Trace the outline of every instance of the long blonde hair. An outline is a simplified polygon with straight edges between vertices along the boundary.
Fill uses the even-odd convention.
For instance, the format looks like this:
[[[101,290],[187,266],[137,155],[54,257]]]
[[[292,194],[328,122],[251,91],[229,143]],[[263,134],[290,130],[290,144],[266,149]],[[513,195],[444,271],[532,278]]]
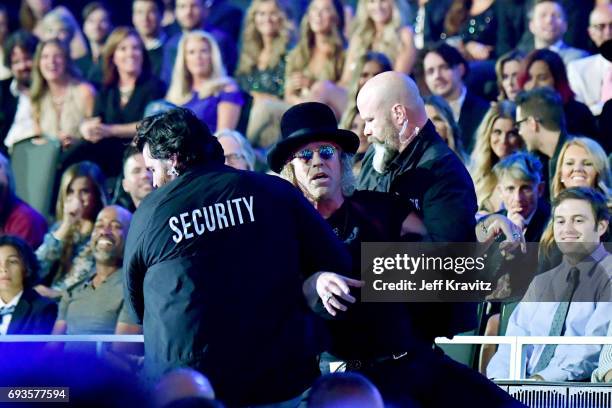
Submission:
[[[491,208],[486,208],[497,184],[496,178],[492,171],[493,166],[500,160],[495,155],[491,147],[490,139],[494,124],[499,118],[515,120],[516,105],[510,101],[501,101],[491,105],[480,125],[477,131],[477,137],[474,149],[471,156],[472,167],[471,168],[471,173],[475,186],[478,203],[479,208],[491,211],[496,210]]]
[[[198,97],[203,99],[214,94],[227,85],[234,83],[232,79],[226,75],[226,71],[223,65],[219,48],[217,43],[211,35],[201,30],[195,30],[191,32],[183,34],[181,41],[179,42],[177,56],[175,62],[170,86],[166,96],[166,100],[177,105],[182,105],[188,102],[192,97],[193,78],[187,69],[185,61],[186,57],[185,47],[188,41],[192,39],[199,39],[207,42],[211,49],[211,73],[202,88],[198,90]]]
[[[300,39],[296,46],[288,55],[287,60],[286,75],[296,72],[304,71],[310,62],[312,55],[312,50],[315,45],[315,36],[309,24],[309,13],[314,1],[311,1],[300,24]],[[341,77],[344,63],[344,41],[341,31],[338,26],[334,26],[331,34],[328,38],[328,41],[332,47],[332,51],[329,56],[328,62],[322,71],[317,74],[317,79],[336,81]],[[343,10],[335,10],[337,14]],[[335,16],[340,20],[340,16]]]
[[[576,137],[565,142],[560,152],[552,182],[552,193],[554,198],[566,188],[561,181],[561,171],[563,164],[565,154],[569,147],[576,146],[583,148],[590,157],[592,161],[597,174],[593,188],[602,193],[610,203],[612,196],[612,176],[610,172],[610,166],[606,155],[602,147],[595,141],[586,137]]]
[[[54,45],[60,49],[63,55],[65,64],[65,74],[71,82],[80,82],[80,74],[70,57],[70,53],[65,44],[58,39],[50,39],[52,40],[42,41],[38,44],[33,58],[32,81],[30,91],[30,95],[33,111],[34,120],[38,123],[40,119],[41,111],[41,102],[44,96],[48,91],[49,87],[47,81],[42,75],[40,68],[41,58],[43,49],[48,45]]]
[[[408,25],[406,18],[409,13],[406,2],[402,0],[391,0],[394,4],[391,19],[386,25],[380,39],[382,45],[375,50],[383,53],[393,62],[396,58],[400,50],[402,44],[399,33],[401,28]],[[366,0],[358,1],[356,16],[351,28],[350,43],[357,60],[371,50],[376,36],[376,29],[374,23],[368,14]]]
[[[281,27],[277,37],[273,41],[272,48],[273,52],[266,68],[275,67],[287,51],[291,36],[293,25],[288,17],[288,13],[285,4],[280,0],[254,0],[248,8],[245,21],[242,38],[242,43],[239,63],[236,74],[249,74],[258,64],[259,55],[263,49],[263,40],[255,25],[255,16],[259,6],[263,3],[273,2],[280,13]]]

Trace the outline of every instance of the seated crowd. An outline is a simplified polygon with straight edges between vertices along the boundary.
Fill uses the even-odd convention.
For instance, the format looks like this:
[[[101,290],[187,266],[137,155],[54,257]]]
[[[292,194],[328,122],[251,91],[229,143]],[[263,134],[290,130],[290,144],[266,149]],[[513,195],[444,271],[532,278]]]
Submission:
[[[131,143],[143,118],[177,107],[187,108],[215,134],[224,151],[225,164],[240,170],[276,173],[299,189],[344,242],[350,242],[352,230],[338,208],[345,203],[373,208],[387,216],[374,220],[393,232],[371,236],[373,241],[435,239],[438,232],[431,223],[395,202],[393,187],[376,188],[361,166],[377,169],[379,150],[387,159],[387,147],[368,125],[373,83],[390,70],[412,76],[427,115],[414,133],[432,128],[459,159],[461,169],[468,171],[476,194],[477,213],[465,223],[476,226],[477,240],[490,243],[519,235],[537,267],[525,273],[513,259],[503,258],[494,274],[497,285],[484,302],[480,335],[612,336],[612,257],[603,245],[611,240],[609,223],[612,200],[612,16],[611,1],[546,0],[524,1],[494,0],[314,0],[288,3],[283,0],[251,0],[244,11],[223,1],[187,0],[131,0],[131,27],[124,18],[126,3],[100,2],[64,7],[56,1],[21,0],[21,4],[0,6],[0,334],[140,334],[143,330],[126,310],[123,295],[123,253],[132,215],[155,186],[143,154]],[[526,376],[535,380],[612,382],[612,348],[608,345],[535,345],[527,348]],[[380,392],[364,377],[353,373],[324,376],[313,385],[308,404],[313,407],[384,406]],[[168,374],[156,387],[158,403],[165,406],[220,406],[208,381],[188,371]],[[291,146],[286,113],[296,122],[307,121],[309,113],[299,111],[310,102],[328,105],[311,118],[354,133],[356,140],[317,139]],[[491,379],[508,379],[509,347],[485,345],[474,368]],[[343,187],[328,197],[309,183],[309,160],[330,160],[338,152],[337,174],[324,175]],[[124,367],[138,367],[139,348],[116,344],[106,350]],[[28,199],[37,194],[23,186],[42,175],[51,183],[43,205]],[[547,302],[542,300],[560,279],[572,288],[571,293],[555,292]],[[53,164],[39,171],[35,159],[44,150]],[[13,172],[15,162],[29,159],[27,174]],[[65,343],[64,350],[89,351],[84,345]],[[186,391],[170,399],[171,387]],[[359,256],[358,242],[348,248]],[[459,208],[455,220],[463,223]],[[592,244],[574,247],[574,241]]]

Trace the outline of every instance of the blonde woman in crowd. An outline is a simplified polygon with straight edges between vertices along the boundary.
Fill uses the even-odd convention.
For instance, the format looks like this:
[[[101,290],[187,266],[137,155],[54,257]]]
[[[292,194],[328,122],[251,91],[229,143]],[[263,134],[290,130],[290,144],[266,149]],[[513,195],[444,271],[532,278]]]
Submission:
[[[348,87],[352,85],[361,69],[359,62],[368,51],[375,51],[385,54],[392,62],[393,70],[410,74],[416,61],[417,50],[414,44],[414,33],[406,20],[408,15],[407,3],[402,0],[363,0],[358,2],[356,17],[352,24],[350,42],[341,82]]]
[[[521,51],[517,50],[513,50],[501,56],[496,62],[495,69],[498,88],[499,93],[498,98],[499,101],[506,100],[515,101],[516,97],[521,90],[517,80],[521,70],[521,64],[526,55]]]
[[[266,147],[275,142],[280,132],[280,118],[288,106],[283,100],[286,63],[286,57],[291,40],[293,25],[288,16],[288,11],[282,0],[254,0],[247,11],[242,37],[242,45],[236,79],[241,89],[249,93],[253,98],[247,130],[247,136],[254,145]]]
[[[59,139],[63,148],[67,149],[77,144],[82,137],[79,128],[82,121],[92,113],[95,95],[95,90],[89,83],[82,81],[71,60],[65,44],[57,39],[39,42],[33,61],[32,83],[30,92],[34,122],[34,126],[28,134],[14,134],[10,131],[5,142],[10,148],[16,142],[32,136],[43,136]]]
[[[87,44],[84,36],[73,14],[65,6],[58,6],[46,14],[42,21],[42,25],[43,33],[41,38],[45,40],[57,38],[68,45],[70,52],[70,56],[74,61],[87,55]]]
[[[235,129],[239,119],[244,98],[234,80],[226,75],[218,45],[211,35],[201,30],[196,30],[183,35],[179,44],[177,56],[166,100],[176,105],[191,109],[201,121],[205,123],[212,132],[224,129]]]
[[[339,0],[312,0],[309,5],[307,11],[300,24],[300,40],[288,56],[285,80],[285,100],[292,105],[309,101],[315,101],[325,103],[331,107],[339,119],[347,103],[347,91],[339,84],[344,64],[344,40],[342,35],[344,23],[344,10]]]
[[[39,38],[43,38],[43,34],[44,32],[42,24],[43,17],[50,11],[53,5],[53,0],[21,0],[21,3],[19,11],[19,22],[21,28],[35,35]]]
[[[493,104],[485,116],[477,132],[477,138],[471,158],[471,173],[475,186],[480,213],[492,213],[498,211],[501,205],[501,199],[495,192],[497,181],[492,171],[493,166],[502,159],[516,151],[524,148],[524,143],[517,130],[515,121],[516,107],[514,103],[509,101],[502,101]]]

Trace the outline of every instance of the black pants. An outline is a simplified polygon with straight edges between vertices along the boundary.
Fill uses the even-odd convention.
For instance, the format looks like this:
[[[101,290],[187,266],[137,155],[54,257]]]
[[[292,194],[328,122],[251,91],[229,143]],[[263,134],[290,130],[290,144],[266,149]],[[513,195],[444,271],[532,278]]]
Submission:
[[[411,357],[397,360],[390,360],[360,369],[359,372],[367,377],[377,386],[385,401],[386,407],[394,407],[409,408],[418,407],[445,408],[449,407],[496,408],[525,407],[495,384],[474,370],[449,358],[441,350],[437,349],[415,355]]]

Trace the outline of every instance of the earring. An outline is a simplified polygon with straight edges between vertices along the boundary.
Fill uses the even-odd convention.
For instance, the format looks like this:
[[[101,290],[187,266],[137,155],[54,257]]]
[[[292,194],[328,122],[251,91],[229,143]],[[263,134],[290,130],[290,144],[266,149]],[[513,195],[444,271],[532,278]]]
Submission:
[[[175,167],[172,167],[171,169],[167,171],[167,175],[177,177],[179,176],[179,174]]]

